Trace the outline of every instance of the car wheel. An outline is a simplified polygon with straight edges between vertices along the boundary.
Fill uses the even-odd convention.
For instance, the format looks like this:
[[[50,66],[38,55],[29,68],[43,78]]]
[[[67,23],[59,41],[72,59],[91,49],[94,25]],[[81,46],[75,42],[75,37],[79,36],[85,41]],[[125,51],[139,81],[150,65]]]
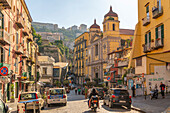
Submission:
[[[106,105],[105,100],[103,100],[103,104]]]
[[[112,108],[112,104],[110,100],[109,103],[109,108]]]
[[[50,107],[50,104],[48,104],[48,107]]]

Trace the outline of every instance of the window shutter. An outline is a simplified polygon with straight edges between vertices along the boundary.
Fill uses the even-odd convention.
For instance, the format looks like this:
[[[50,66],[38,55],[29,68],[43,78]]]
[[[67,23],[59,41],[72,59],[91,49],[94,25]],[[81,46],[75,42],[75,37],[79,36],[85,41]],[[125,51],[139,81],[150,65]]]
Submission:
[[[158,28],[159,27],[155,28],[156,38],[157,40],[158,38]]]
[[[151,43],[151,32],[149,32],[149,43]]]
[[[145,34],[145,44],[147,44],[147,34]]]
[[[161,27],[161,38],[164,38],[164,24],[162,24]]]
[[[150,12],[149,11],[149,6],[147,6],[146,9],[146,13]]]

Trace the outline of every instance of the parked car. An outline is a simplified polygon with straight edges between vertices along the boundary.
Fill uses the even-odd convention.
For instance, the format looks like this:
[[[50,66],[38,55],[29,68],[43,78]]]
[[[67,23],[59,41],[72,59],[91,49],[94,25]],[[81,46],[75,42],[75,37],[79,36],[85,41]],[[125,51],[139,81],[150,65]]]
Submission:
[[[5,103],[4,101],[0,99],[0,113],[9,113],[9,108]]]
[[[21,102],[30,100],[39,99],[39,102],[36,102],[35,107],[36,111],[39,112],[40,112],[40,109],[44,109],[45,105],[45,103],[40,93],[38,92],[22,92],[19,94],[17,106],[17,111],[19,111],[23,110],[24,112],[25,108],[25,105],[22,103],[18,103]],[[27,103],[27,107],[26,108],[28,111],[33,110],[34,110],[34,102],[30,102],[32,103]]]
[[[131,100],[131,96],[129,96],[129,94],[127,90],[119,88],[112,88],[108,90],[108,93],[107,91],[104,97],[104,100],[103,101],[104,105],[108,105],[110,108],[114,106],[115,105],[120,105],[125,106],[129,109],[131,109],[131,105],[132,101]]]
[[[61,104],[64,104],[65,107],[67,103],[67,96],[65,88],[50,88],[49,90],[49,94],[47,100],[48,107],[50,107],[51,104],[59,104],[57,103]]]

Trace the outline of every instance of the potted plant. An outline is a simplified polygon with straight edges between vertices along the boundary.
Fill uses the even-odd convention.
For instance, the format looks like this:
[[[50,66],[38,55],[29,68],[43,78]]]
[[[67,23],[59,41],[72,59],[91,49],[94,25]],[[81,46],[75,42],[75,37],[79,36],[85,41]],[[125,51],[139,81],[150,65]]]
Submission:
[[[151,42],[154,42],[154,39],[152,39]]]
[[[160,40],[160,38],[157,38],[157,40]]]

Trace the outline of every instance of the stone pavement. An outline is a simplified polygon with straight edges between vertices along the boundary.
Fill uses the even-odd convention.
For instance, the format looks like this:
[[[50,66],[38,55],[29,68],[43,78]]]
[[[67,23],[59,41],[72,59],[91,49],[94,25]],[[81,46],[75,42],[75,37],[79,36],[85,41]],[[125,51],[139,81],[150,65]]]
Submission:
[[[143,96],[132,98],[132,104],[134,108],[136,108],[140,109],[140,110],[145,112],[148,113],[159,113],[164,112],[169,106],[170,108],[170,94],[167,94],[165,98],[163,100],[162,98],[160,94],[159,93],[158,99],[153,99],[152,101],[148,95],[145,101],[145,99],[144,96]]]

